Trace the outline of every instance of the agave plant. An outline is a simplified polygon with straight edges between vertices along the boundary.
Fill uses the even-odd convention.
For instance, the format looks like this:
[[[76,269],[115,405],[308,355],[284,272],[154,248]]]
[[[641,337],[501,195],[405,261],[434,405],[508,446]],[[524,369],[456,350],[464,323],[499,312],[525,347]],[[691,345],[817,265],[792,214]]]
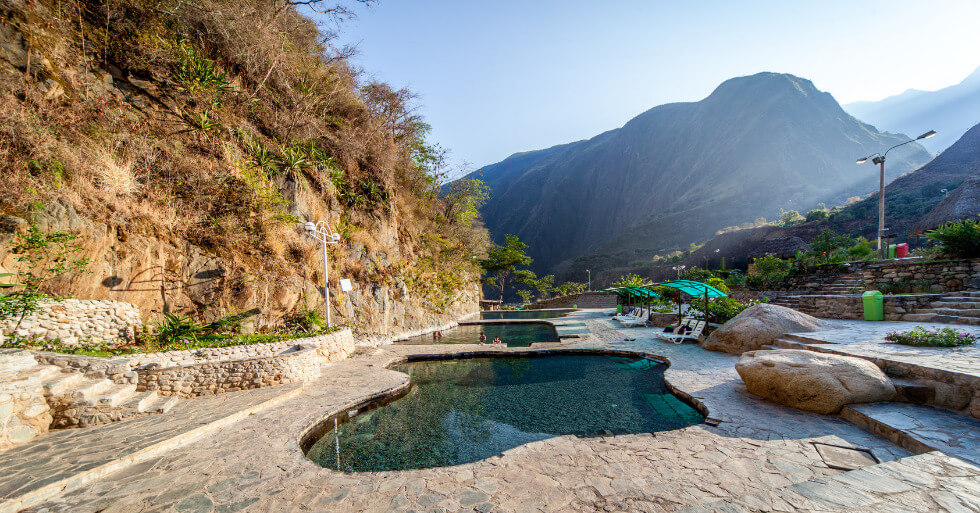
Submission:
[[[19,284],[13,283],[0,283],[0,288],[11,288],[15,287],[20,286]],[[16,276],[16,274],[14,273],[0,273],[0,278],[10,277],[12,276]]]

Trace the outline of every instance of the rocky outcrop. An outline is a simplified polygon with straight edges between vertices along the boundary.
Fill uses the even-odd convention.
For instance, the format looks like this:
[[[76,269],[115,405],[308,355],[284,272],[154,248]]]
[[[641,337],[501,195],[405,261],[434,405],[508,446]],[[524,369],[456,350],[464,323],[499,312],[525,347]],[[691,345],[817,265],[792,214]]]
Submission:
[[[740,354],[746,351],[758,350],[773,343],[775,339],[787,333],[815,331],[821,327],[820,319],[784,307],[767,304],[757,304],[746,309],[711,334],[702,344],[705,349],[733,354]]]
[[[836,414],[847,404],[887,401],[895,397],[897,391],[885,374],[871,362],[858,358],[820,353],[803,350],[782,349],[776,350],[750,351],[743,354],[734,367],[751,393],[777,403],[808,411],[824,414]]]
[[[209,320],[230,313],[252,310],[258,314],[246,321],[246,326],[271,326],[280,323],[283,317],[302,308],[323,308],[320,278],[315,273],[322,269],[319,259],[306,269],[267,269],[259,273],[246,262],[232,261],[194,245],[172,233],[136,233],[121,226],[88,219],[80,215],[66,199],[54,203],[33,220],[42,232],[65,231],[79,236],[81,251],[77,256],[89,258],[88,273],[55,283],[59,293],[85,299],[122,301],[136,305],[146,321],[155,322],[167,311]],[[476,282],[463,286],[448,304],[436,305],[409,290],[404,280],[397,277],[367,282],[354,280],[354,289],[346,294],[338,290],[338,270],[331,268],[331,304],[334,323],[351,326],[359,333],[386,335],[440,326],[478,311],[479,289]],[[331,266],[338,265],[338,257],[363,269],[382,271],[389,268],[390,260],[401,255],[397,233],[392,226],[379,226],[376,238],[384,251],[371,251],[361,244],[353,243],[340,255],[331,258]],[[6,250],[16,234],[27,232],[28,223],[20,218],[0,216],[0,274],[18,269],[15,255]]]

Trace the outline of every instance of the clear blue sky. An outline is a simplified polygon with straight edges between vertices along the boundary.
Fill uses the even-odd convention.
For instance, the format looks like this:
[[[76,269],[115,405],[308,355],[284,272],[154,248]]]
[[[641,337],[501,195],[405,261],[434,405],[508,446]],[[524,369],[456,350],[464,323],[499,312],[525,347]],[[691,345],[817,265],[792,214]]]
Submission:
[[[933,90],[957,83],[980,65],[980,0],[908,1],[712,1],[696,2],[539,0],[483,2],[440,0],[381,0],[373,8],[357,8],[358,18],[342,25],[342,40],[359,48],[354,63],[363,68],[365,76],[409,88],[421,95],[421,112],[433,126],[432,140],[450,149],[455,163],[472,170],[519,152],[587,138],[619,126],[646,109],[668,102],[700,100],[724,79],[764,71],[787,72],[811,79],[819,89],[831,92],[841,103],[882,98],[911,88]]]

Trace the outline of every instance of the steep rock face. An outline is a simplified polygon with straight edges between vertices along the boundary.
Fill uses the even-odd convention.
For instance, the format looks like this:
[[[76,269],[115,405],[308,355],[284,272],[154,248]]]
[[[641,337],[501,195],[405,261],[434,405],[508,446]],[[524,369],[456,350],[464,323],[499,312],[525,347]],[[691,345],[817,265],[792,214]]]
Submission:
[[[895,397],[896,390],[886,375],[871,362],[858,358],[787,349],[770,351],[753,351],[744,353],[735,366],[737,371],[751,393],[777,403],[796,408],[823,414],[836,414],[847,404],[887,401]]]
[[[830,94],[818,91],[810,81],[786,74],[762,73],[727,81],[701,102],[660,105],[634,118],[623,127],[587,140],[514,156],[479,170],[470,176],[483,179],[492,189],[492,199],[483,209],[486,224],[496,240],[511,232],[529,244],[536,270],[548,271],[561,261],[590,252],[613,253],[634,248],[650,250],[680,246],[708,238],[719,228],[763,216],[775,216],[780,208],[804,210],[822,201],[832,202],[872,188],[875,176],[855,172],[854,159],[902,141],[903,137],[881,133],[844,112]],[[917,145],[890,154],[889,176],[897,176],[926,162],[930,156]]]
[[[147,322],[155,322],[166,312],[199,314],[207,319],[231,312],[254,310],[258,313],[246,322],[254,327],[275,325],[298,308],[316,308],[322,312],[322,261],[318,258],[308,264],[309,277],[284,269],[266,269],[267,275],[258,278],[247,264],[222,258],[170,234],[162,233],[155,236],[127,233],[119,227],[81,217],[68,202],[57,202],[34,220],[42,232],[63,231],[78,235],[81,251],[77,256],[90,259],[86,273],[63,280],[54,286],[62,293],[85,299],[109,299],[129,302],[139,307]],[[331,303],[334,322],[353,326],[363,333],[389,335],[438,326],[478,311],[479,291],[475,283],[463,288],[448,306],[439,308],[410,293],[403,281],[354,283],[354,290],[346,294],[339,291],[337,270],[331,269]],[[26,222],[7,217],[6,230],[0,230],[0,273],[17,270],[16,256],[8,251],[15,232],[25,230]],[[363,266],[387,261],[387,255],[366,251],[363,246],[355,245],[348,250]],[[388,248],[390,254],[398,254],[398,246]]]

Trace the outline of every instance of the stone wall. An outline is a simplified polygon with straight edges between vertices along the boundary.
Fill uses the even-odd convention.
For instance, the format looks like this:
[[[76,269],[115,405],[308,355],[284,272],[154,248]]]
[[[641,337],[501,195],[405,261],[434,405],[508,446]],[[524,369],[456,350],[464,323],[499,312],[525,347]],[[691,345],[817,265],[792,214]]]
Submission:
[[[122,301],[66,299],[41,303],[39,312],[25,318],[15,333],[22,336],[36,336],[52,339],[57,338],[67,344],[76,344],[86,340],[92,343],[104,342],[109,343],[133,341],[136,327],[141,324],[140,311],[136,306]],[[14,334],[17,323],[17,319],[10,319],[0,323],[0,332],[5,335]]]
[[[155,390],[159,395],[177,395],[183,397],[192,397],[222,393],[311,380],[319,376],[323,360],[316,345],[300,345],[275,356],[264,356],[243,360],[222,361],[164,368],[154,364],[147,368],[138,370],[139,380],[137,391]]]
[[[178,392],[185,396],[206,394],[286,383],[316,377],[322,363],[342,360],[355,351],[355,339],[350,329],[346,328],[332,333],[306,338],[271,343],[129,355],[115,358],[103,358],[45,352],[36,352],[35,356],[40,363],[57,366],[69,371],[81,373],[90,378],[105,378],[119,384],[137,384],[139,390],[156,390],[162,380],[174,382],[162,394]],[[155,385],[148,385],[146,379],[152,379]],[[190,386],[194,382],[202,385]],[[199,393],[192,392],[200,387]]]
[[[819,318],[864,320],[863,305],[863,300],[861,296],[853,295],[807,295],[795,297],[796,304],[793,309]],[[918,308],[926,308],[931,301],[938,299],[939,295],[935,294],[921,294],[919,295],[903,295],[891,296],[887,295],[883,297],[884,319],[890,321],[901,320],[901,316]]]
[[[935,293],[954,292],[970,288],[980,288],[980,260],[959,260],[934,262],[892,260],[868,263],[862,269],[865,286],[871,289],[880,288],[880,284],[887,283],[892,289],[888,292],[909,292],[924,290]]]
[[[36,362],[29,351],[17,349],[0,350],[0,383],[3,387],[0,391],[0,452],[12,446],[27,442],[48,430],[52,421],[50,410],[43,394],[42,384],[37,375],[24,377],[23,372],[36,367]]]
[[[580,308],[614,308],[617,303],[617,297],[615,293],[609,292],[586,292],[579,294],[573,294],[540,301],[528,306],[532,309],[570,308],[574,305]]]

